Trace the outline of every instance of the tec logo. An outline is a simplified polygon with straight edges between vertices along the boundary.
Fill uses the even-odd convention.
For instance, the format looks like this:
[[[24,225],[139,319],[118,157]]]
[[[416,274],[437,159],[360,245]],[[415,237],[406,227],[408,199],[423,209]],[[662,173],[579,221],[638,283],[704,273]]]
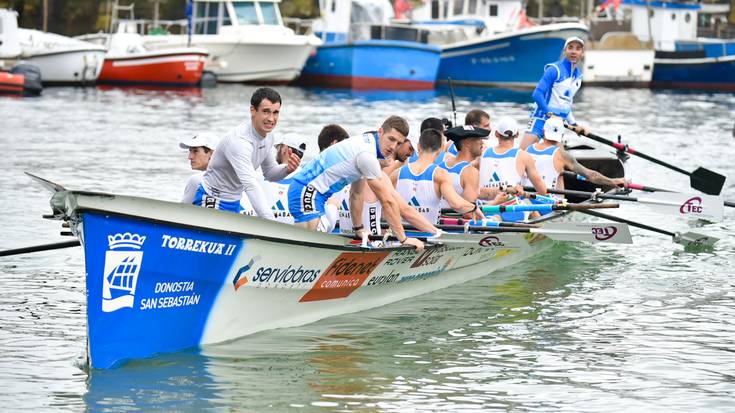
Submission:
[[[701,197],[696,196],[689,199],[682,204],[680,208],[680,213],[684,214],[691,213],[700,214],[703,212],[702,201]]]
[[[606,227],[592,227],[591,229],[592,233],[596,239],[600,241],[604,241],[609,239],[615,236],[618,231],[616,227],[612,226]]]

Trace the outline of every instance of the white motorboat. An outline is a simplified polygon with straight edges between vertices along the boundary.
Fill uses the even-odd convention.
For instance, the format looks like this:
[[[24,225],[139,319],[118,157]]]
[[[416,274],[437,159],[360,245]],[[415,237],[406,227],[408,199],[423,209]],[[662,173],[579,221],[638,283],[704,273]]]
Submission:
[[[284,26],[278,6],[279,0],[243,1],[231,1],[225,0],[207,1],[194,1],[193,22],[193,31],[190,35],[144,35],[144,42],[147,47],[153,49],[180,47],[189,45],[205,49],[210,53],[204,69],[216,74],[219,81],[228,82],[264,82],[287,83],[299,76],[308,57],[323,42],[314,35],[298,35],[292,30]]]
[[[75,85],[95,83],[103,66],[106,49],[102,46],[56,34],[43,32],[37,30],[18,28],[18,34],[21,50],[21,58],[31,62],[40,68],[43,84],[71,84]]]

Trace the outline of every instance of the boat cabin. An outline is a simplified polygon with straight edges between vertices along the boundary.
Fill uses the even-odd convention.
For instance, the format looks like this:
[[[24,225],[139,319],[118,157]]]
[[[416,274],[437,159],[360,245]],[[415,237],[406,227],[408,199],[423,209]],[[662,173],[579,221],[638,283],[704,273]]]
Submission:
[[[19,57],[21,53],[17,22],[17,14],[15,11],[6,9],[0,9],[0,59],[13,59]],[[2,66],[2,62],[0,62],[0,67]]]
[[[259,26],[264,29],[275,26],[284,27],[278,4],[281,0],[240,1],[212,0],[195,0],[192,14],[193,26],[193,35],[211,35],[220,34],[223,29],[227,30],[245,26]]]
[[[431,0],[416,8],[409,14],[414,21],[427,21],[464,22],[471,24],[473,20],[483,23],[485,27],[495,32],[501,32],[514,27],[518,19],[525,11],[522,2],[517,0]]]
[[[677,41],[688,41],[697,39],[697,17],[702,5],[694,3],[678,3],[659,1],[631,0],[625,0],[624,6],[632,9],[631,22],[631,30],[641,41],[648,42],[652,36],[655,50],[671,51],[675,50]]]

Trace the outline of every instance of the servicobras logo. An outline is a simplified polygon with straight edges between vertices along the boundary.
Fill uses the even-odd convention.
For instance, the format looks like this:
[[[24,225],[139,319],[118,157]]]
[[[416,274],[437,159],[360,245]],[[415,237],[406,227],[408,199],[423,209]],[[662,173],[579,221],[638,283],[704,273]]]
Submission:
[[[618,231],[617,227],[611,226],[605,227],[592,227],[591,230],[596,240],[603,241],[610,239],[616,235]]]
[[[697,214],[702,213],[703,209],[702,205],[702,197],[696,196],[689,199],[682,204],[679,210],[681,214],[693,213]]]

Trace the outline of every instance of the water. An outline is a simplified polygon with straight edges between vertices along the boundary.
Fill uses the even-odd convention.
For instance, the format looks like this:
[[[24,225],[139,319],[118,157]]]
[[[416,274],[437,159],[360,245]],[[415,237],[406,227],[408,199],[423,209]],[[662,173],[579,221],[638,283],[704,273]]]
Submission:
[[[699,227],[630,204],[615,213],[672,231],[693,230],[723,238],[712,251],[687,252],[663,236],[634,230],[634,246],[560,244],[534,259],[475,281],[370,311],[337,317],[299,328],[265,332],[223,344],[132,363],[116,370],[87,372],[83,367],[86,335],[83,255],[79,247],[0,259],[0,411],[178,411],[624,411],[735,411],[735,282],[732,277],[735,252],[733,209],[727,210],[725,222]],[[161,91],[52,88],[36,99],[0,98],[2,158],[7,169],[0,179],[3,236],[0,249],[61,241],[59,222],[40,219],[49,210],[47,193],[22,174],[26,170],[74,188],[177,200],[190,173],[185,152],[177,148],[178,139],[205,128],[221,134],[247,117],[251,86],[231,85],[203,91]],[[735,117],[735,95],[589,89],[577,96],[576,115],[599,135],[612,138],[620,133],[634,148],[692,170],[699,165],[735,177],[732,128]],[[376,128],[387,115],[403,114],[415,128],[425,116],[452,116],[447,90],[415,93],[367,93],[311,90],[283,87],[284,105],[277,130],[302,134],[316,153],[315,137],[324,123],[339,122],[352,134]],[[496,119],[505,114],[524,122],[529,111],[528,92],[457,89],[457,110],[460,121],[469,108],[482,107]],[[637,183],[688,191],[688,178],[633,157],[629,162],[628,175]],[[732,178],[723,192],[727,199],[735,199]]]

